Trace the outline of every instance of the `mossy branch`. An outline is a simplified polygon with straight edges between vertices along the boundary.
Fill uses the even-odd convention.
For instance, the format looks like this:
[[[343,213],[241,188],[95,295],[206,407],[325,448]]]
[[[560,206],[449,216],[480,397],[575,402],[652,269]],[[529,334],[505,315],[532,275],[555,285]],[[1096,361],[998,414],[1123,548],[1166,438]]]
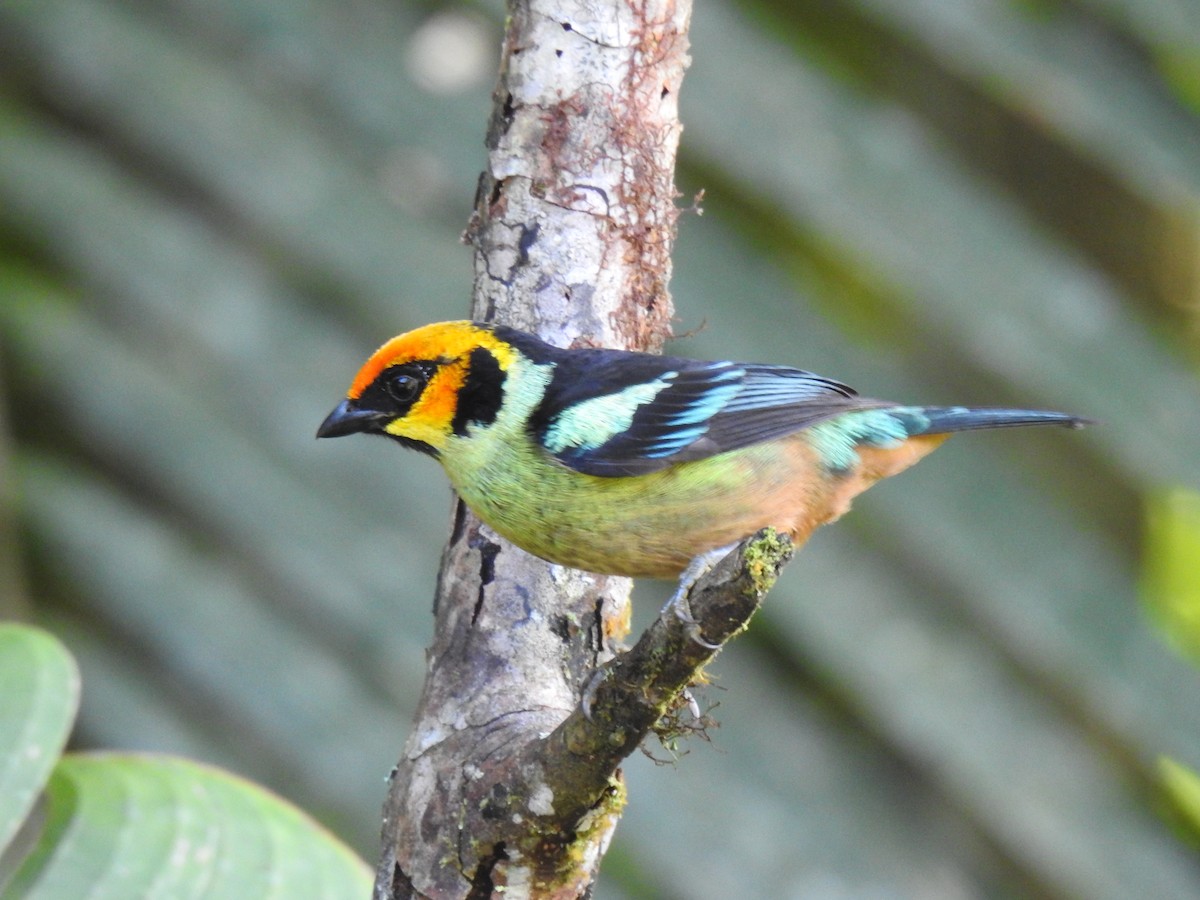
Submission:
[[[644,632],[635,646],[598,668],[586,684],[581,702],[548,736],[531,743],[477,780],[469,791],[470,805],[483,811],[483,821],[496,824],[474,834],[474,839],[492,847],[503,845],[521,857],[532,872],[541,896],[578,896],[579,857],[593,851],[595,831],[607,832],[623,807],[625,796],[617,768],[650,734],[678,712],[688,686],[704,682],[703,669],[728,641],[745,629],[794,551],[790,539],[766,528],[740,544],[693,585],[687,596],[691,622],[668,607]]]
[[[545,750],[548,766],[568,771],[580,757],[594,762],[596,770],[615,766],[676,708],[685,689],[703,681],[703,669],[728,641],[745,629],[793,553],[791,540],[768,527],[744,541],[694,584],[685,599],[692,618],[689,622],[669,606],[643,633],[634,647],[600,667],[587,687],[582,705],[547,738]],[[554,754],[562,755],[561,765],[555,766]]]

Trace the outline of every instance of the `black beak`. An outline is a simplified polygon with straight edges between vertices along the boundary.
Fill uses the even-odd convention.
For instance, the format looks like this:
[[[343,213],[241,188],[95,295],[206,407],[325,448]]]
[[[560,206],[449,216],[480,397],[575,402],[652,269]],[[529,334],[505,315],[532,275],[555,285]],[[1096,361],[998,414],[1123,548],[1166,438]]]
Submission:
[[[356,433],[379,432],[389,416],[376,410],[359,408],[351,399],[345,399],[327,416],[316,432],[316,438],[326,438],[343,436]]]

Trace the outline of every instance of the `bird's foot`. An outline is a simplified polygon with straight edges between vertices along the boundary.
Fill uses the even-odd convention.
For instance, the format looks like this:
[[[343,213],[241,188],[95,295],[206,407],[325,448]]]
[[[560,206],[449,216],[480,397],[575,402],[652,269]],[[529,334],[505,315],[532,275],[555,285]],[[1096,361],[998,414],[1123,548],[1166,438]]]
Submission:
[[[711,550],[696,556],[681,575],[678,587],[659,614],[664,615],[669,611],[687,627],[687,633],[689,638],[704,648],[710,650],[719,650],[721,645],[708,642],[702,635],[700,625],[692,615],[688,601],[689,593],[696,583],[705,575],[723,558],[736,547],[736,543]]]
[[[591,675],[581,694],[580,703],[580,708],[587,722],[595,724],[592,714],[592,705],[599,687],[608,675],[604,668],[597,668]]]

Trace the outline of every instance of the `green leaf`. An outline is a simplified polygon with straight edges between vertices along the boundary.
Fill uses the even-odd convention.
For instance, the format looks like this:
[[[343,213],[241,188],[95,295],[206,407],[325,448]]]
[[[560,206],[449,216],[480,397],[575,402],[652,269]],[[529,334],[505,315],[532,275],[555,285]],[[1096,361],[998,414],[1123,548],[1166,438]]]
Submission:
[[[1168,46],[1159,48],[1158,57],[1159,68],[1167,82],[1174,90],[1177,97],[1194,111],[1200,114],[1200,53],[1193,48],[1184,46]]]
[[[1148,512],[1143,588],[1145,601],[1174,646],[1196,663],[1200,663],[1200,572],[1195,563],[1200,557],[1200,493],[1179,489],[1151,499]]]
[[[47,789],[47,823],[42,839],[2,897],[32,900],[87,896],[93,900],[139,897],[201,898],[363,898],[370,894],[372,878],[367,866],[339,841],[295,807],[255,785],[221,771],[174,757],[108,753],[68,755],[54,771]]]
[[[64,747],[77,711],[79,699],[79,674],[73,659],[58,640],[39,629],[16,623],[0,623],[0,852],[7,848],[34,805]]]
[[[1167,757],[1159,759],[1159,773],[1161,784],[1179,826],[1189,834],[1194,842],[1200,844],[1200,775],[1191,769]]]

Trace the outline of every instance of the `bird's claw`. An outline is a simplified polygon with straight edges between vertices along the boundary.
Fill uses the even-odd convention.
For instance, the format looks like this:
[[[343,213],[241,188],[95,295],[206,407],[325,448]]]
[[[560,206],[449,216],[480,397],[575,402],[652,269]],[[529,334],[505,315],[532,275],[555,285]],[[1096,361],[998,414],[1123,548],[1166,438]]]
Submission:
[[[580,699],[580,708],[587,722],[595,724],[592,714],[592,705],[600,685],[605,680],[607,673],[605,669],[599,668],[593,672],[583,690]]]
[[[694,623],[686,628],[687,637],[705,650],[714,651],[721,649],[721,644],[710,642],[703,637],[699,623]]]
[[[679,586],[663,608],[660,614],[664,614],[670,609],[677,620],[684,624],[687,637],[706,650],[719,650],[721,645],[710,642],[703,637],[700,624],[691,613],[687,601],[691,589],[716,563],[730,552],[737,545],[730,545],[708,551],[695,557],[681,576]]]
[[[691,585],[685,585],[681,584],[679,588],[663,608],[662,613],[666,613],[669,609],[676,619],[684,625],[686,635],[689,639],[705,649],[714,651],[720,649],[720,645],[709,642],[703,637],[700,623],[694,618],[686,604],[688,591]]]

